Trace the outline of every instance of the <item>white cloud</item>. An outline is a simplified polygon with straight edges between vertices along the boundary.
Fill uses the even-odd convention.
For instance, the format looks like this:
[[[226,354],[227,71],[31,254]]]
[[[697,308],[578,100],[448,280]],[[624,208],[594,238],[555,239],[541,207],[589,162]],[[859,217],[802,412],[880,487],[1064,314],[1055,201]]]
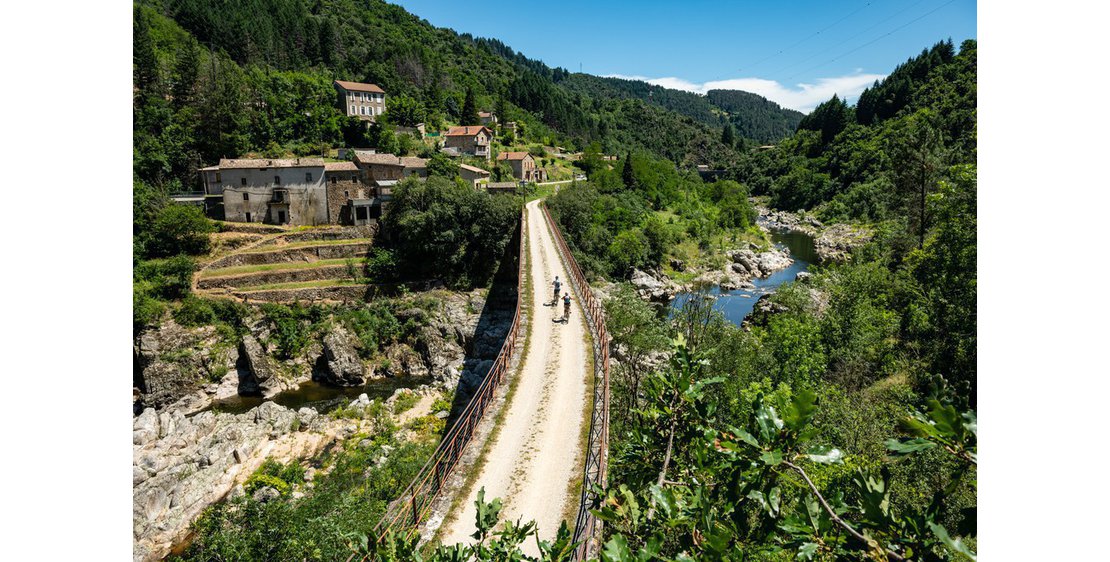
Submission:
[[[858,71],[849,75],[817,79],[816,84],[806,83],[797,83],[794,88],[784,86],[777,81],[752,77],[710,81],[699,84],[675,77],[648,78],[650,77],[612,74],[606,76],[632,80],[641,80],[651,84],[703,94],[712,89],[730,89],[746,91],[760,95],[785,107],[808,113],[821,103],[829,99],[835,94],[844,99],[854,101],[862,91],[876,81],[886,77],[881,74],[864,74]]]

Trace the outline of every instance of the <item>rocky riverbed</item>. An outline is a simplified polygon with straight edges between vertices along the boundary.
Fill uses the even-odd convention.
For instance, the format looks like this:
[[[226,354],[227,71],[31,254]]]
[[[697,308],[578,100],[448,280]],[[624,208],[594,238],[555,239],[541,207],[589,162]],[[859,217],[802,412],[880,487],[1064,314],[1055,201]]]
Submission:
[[[359,340],[338,322],[330,322],[327,333],[311,340],[296,357],[278,360],[272,323],[254,308],[246,323],[247,333],[241,336],[238,345],[232,344],[213,326],[186,328],[168,318],[158,327],[144,331],[135,338],[133,377],[136,414],[148,406],[160,410],[185,398],[190,411],[201,411],[213,401],[240,395],[260,395],[268,399],[312,379],[333,386],[358,386],[382,377],[414,377],[454,386],[462,378],[467,386],[480,379],[499,350],[512,320],[512,305],[486,307],[487,292],[478,290],[465,293],[436,291],[423,296],[437,299],[439,304],[430,311],[414,306],[403,306],[395,312],[398,322],[418,325],[416,338],[383,347],[378,361],[370,362],[359,356]]]
[[[812,216],[798,214],[757,206],[759,224],[764,227],[801,233],[814,238],[814,247],[820,263],[843,262],[849,260],[852,249],[869,241],[874,233],[864,228],[845,224],[825,225]]]
[[[244,414],[232,414],[207,411],[190,416],[191,405],[183,401],[164,408],[161,412],[149,407],[133,420],[133,521],[134,561],[162,560],[174,547],[187,539],[190,524],[210,505],[231,496],[244,494],[243,483],[268,457],[280,462],[314,457],[330,446],[357,433],[373,434],[376,430],[373,420],[354,416],[337,419],[304,407],[296,411],[268,401]],[[415,407],[396,417],[400,421],[428,414],[433,398],[443,394],[443,389],[426,386],[416,390],[400,389],[385,404],[387,408],[402,394],[415,392],[420,398]],[[354,411],[370,408],[371,401],[364,394],[347,406]]]
[[[423,415],[436,396],[464,401],[485,375],[500,349],[513,319],[515,296],[478,290],[464,293],[443,291],[409,297],[394,313],[399,322],[416,327],[415,336],[383,348],[372,362],[359,355],[359,339],[335,320],[294,358],[279,360],[273,343],[272,325],[257,309],[252,309],[238,345],[228,344],[226,335],[211,326],[189,328],[168,320],[159,327],[142,333],[134,341],[135,416],[133,431],[133,515],[135,560],[160,560],[187,536],[190,523],[208,506],[239,491],[244,480],[268,457],[283,462],[314,457],[332,444],[358,433],[375,431],[370,420],[334,418],[306,406],[295,410],[269,400],[241,414],[209,410],[214,402],[252,393],[272,398],[313,378],[321,385],[352,387],[380,377],[409,377],[425,383],[416,389],[399,388],[387,404],[403,393],[415,392],[421,396],[418,406],[404,416]],[[365,393],[346,407],[367,408],[371,402]],[[427,307],[428,298],[438,303]],[[487,308],[489,298],[498,299]]]

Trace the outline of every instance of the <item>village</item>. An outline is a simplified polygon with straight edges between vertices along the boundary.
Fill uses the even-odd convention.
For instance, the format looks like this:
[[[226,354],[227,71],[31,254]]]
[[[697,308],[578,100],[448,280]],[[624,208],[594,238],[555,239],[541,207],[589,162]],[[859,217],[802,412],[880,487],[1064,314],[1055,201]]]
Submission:
[[[395,188],[402,180],[412,177],[422,180],[428,178],[430,158],[383,153],[373,148],[339,148],[319,157],[266,158],[253,157],[220,159],[216,164],[200,168],[198,182],[202,190],[172,195],[176,203],[201,206],[210,218],[231,222],[295,226],[345,225],[362,226],[375,224],[387,210]],[[477,189],[500,194],[514,194],[532,184],[544,183],[549,179],[549,172],[530,150],[500,150],[495,128],[514,138],[519,128],[515,122],[499,123],[498,116],[491,112],[478,112],[480,124],[452,126],[441,132],[427,132],[423,123],[410,127],[395,127],[395,133],[414,136],[426,150],[444,154],[457,164],[457,176]],[[334,85],[338,104],[348,117],[356,117],[368,128],[385,113],[386,93],[379,85],[335,80]],[[570,174],[569,160],[578,155],[567,154],[554,146],[555,152],[547,161],[563,176]],[[500,165],[507,165],[512,177],[495,174]],[[582,174],[575,174],[574,179],[586,179]]]

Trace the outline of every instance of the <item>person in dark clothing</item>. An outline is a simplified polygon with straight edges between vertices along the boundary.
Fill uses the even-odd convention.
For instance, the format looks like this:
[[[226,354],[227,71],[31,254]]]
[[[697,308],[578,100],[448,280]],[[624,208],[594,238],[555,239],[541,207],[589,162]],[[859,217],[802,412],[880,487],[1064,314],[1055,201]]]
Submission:
[[[563,317],[564,322],[568,321],[569,317],[569,314],[571,306],[571,299],[569,293],[565,293],[563,299],[564,308]]]

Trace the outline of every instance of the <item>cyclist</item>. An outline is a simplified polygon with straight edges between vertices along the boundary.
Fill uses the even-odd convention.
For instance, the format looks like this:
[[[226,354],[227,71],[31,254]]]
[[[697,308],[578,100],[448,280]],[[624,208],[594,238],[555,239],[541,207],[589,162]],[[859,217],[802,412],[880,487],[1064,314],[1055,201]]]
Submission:
[[[551,306],[555,306],[558,302],[560,292],[561,288],[561,283],[558,276],[556,276],[553,284],[554,290],[553,294],[553,298]]]
[[[563,299],[564,309],[563,318],[564,323],[569,320],[569,314],[571,306],[571,299],[569,293],[565,293]]]

